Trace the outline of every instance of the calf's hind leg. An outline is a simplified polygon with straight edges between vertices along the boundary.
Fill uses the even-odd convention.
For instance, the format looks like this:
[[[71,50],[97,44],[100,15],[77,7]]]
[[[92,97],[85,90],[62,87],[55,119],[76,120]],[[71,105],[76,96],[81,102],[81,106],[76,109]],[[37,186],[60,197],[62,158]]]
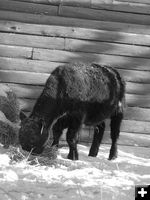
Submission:
[[[107,159],[111,160],[116,158],[117,156],[117,141],[119,137],[120,132],[120,128],[123,117],[123,111],[121,110],[119,110],[116,114],[111,117],[111,137],[112,143],[110,151],[109,158]]]
[[[103,136],[105,128],[105,122],[102,122],[102,123],[96,126],[94,130],[94,134],[92,144],[89,152],[89,156],[96,157],[98,153],[99,149]]]

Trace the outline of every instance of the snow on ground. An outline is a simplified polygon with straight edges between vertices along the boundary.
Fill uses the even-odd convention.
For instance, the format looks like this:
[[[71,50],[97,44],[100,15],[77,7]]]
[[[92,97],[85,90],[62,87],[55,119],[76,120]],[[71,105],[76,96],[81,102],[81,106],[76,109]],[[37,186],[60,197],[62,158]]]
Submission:
[[[146,148],[132,147],[123,147],[119,146],[119,153],[118,158],[114,161],[107,161],[110,146],[102,145],[97,158],[88,157],[89,147],[82,145],[78,145],[80,160],[78,161],[71,161],[66,158],[68,151],[68,147],[59,148],[58,159],[57,157],[58,163],[56,166],[48,166],[30,165],[24,162],[19,162],[14,164],[10,164],[10,158],[9,158],[6,150],[0,148],[0,200],[93,200],[131,200],[135,200],[135,185],[150,184],[150,149]]]

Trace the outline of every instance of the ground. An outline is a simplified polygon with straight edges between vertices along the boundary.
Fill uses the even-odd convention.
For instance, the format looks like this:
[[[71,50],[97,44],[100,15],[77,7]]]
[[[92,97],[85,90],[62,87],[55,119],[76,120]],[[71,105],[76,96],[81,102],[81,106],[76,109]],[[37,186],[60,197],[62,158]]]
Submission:
[[[97,158],[88,157],[89,147],[82,145],[78,145],[80,160],[78,161],[71,161],[66,158],[68,151],[68,147],[60,148],[57,159],[57,165],[53,166],[30,165],[24,161],[12,164],[11,163],[7,151],[0,147],[0,199],[5,200],[93,200],[135,200],[135,185],[141,185],[150,184],[150,148],[128,147],[119,146],[118,158],[114,161],[107,161],[110,146],[106,145],[102,145]]]

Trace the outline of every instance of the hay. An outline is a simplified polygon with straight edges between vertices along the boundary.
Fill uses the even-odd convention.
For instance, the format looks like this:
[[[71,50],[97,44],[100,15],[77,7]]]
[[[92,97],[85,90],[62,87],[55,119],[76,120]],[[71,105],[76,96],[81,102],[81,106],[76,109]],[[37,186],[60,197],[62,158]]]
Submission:
[[[25,151],[20,147],[18,147],[10,146],[8,152],[9,158],[10,156],[11,162],[12,164],[22,162],[24,162],[31,165],[40,165],[49,166],[56,165],[57,151],[57,147],[55,146],[52,147],[48,146],[44,149],[43,153],[39,155],[31,155],[32,151],[30,152]]]
[[[10,144],[11,145],[16,146],[18,143],[18,130],[17,125],[15,128],[15,125],[13,126],[9,123],[6,121],[1,121],[1,118],[0,120],[0,143],[4,145],[4,148],[8,148]]]
[[[13,91],[8,85],[1,83],[0,84],[0,109],[5,115],[7,119],[14,123],[16,123],[20,121],[19,116],[20,111],[19,108],[19,102],[16,95]]]

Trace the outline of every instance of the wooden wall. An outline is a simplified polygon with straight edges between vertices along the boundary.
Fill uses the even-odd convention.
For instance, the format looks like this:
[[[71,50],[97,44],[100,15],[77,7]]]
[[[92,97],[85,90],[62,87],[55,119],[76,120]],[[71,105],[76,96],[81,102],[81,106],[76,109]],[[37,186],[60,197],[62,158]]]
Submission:
[[[78,60],[109,64],[119,69],[120,73],[124,76],[127,82],[127,87],[126,98],[128,106],[125,113],[125,117],[122,126],[119,143],[125,145],[133,145],[146,147],[150,146],[150,0],[54,0],[0,0],[0,78],[1,82],[8,83],[16,93],[19,99],[21,108],[28,113],[32,108],[36,99],[39,95],[47,78],[53,69],[59,65],[72,61]],[[91,141],[93,129],[88,127],[83,127],[80,141],[87,142]],[[110,143],[108,127],[103,142]]]

